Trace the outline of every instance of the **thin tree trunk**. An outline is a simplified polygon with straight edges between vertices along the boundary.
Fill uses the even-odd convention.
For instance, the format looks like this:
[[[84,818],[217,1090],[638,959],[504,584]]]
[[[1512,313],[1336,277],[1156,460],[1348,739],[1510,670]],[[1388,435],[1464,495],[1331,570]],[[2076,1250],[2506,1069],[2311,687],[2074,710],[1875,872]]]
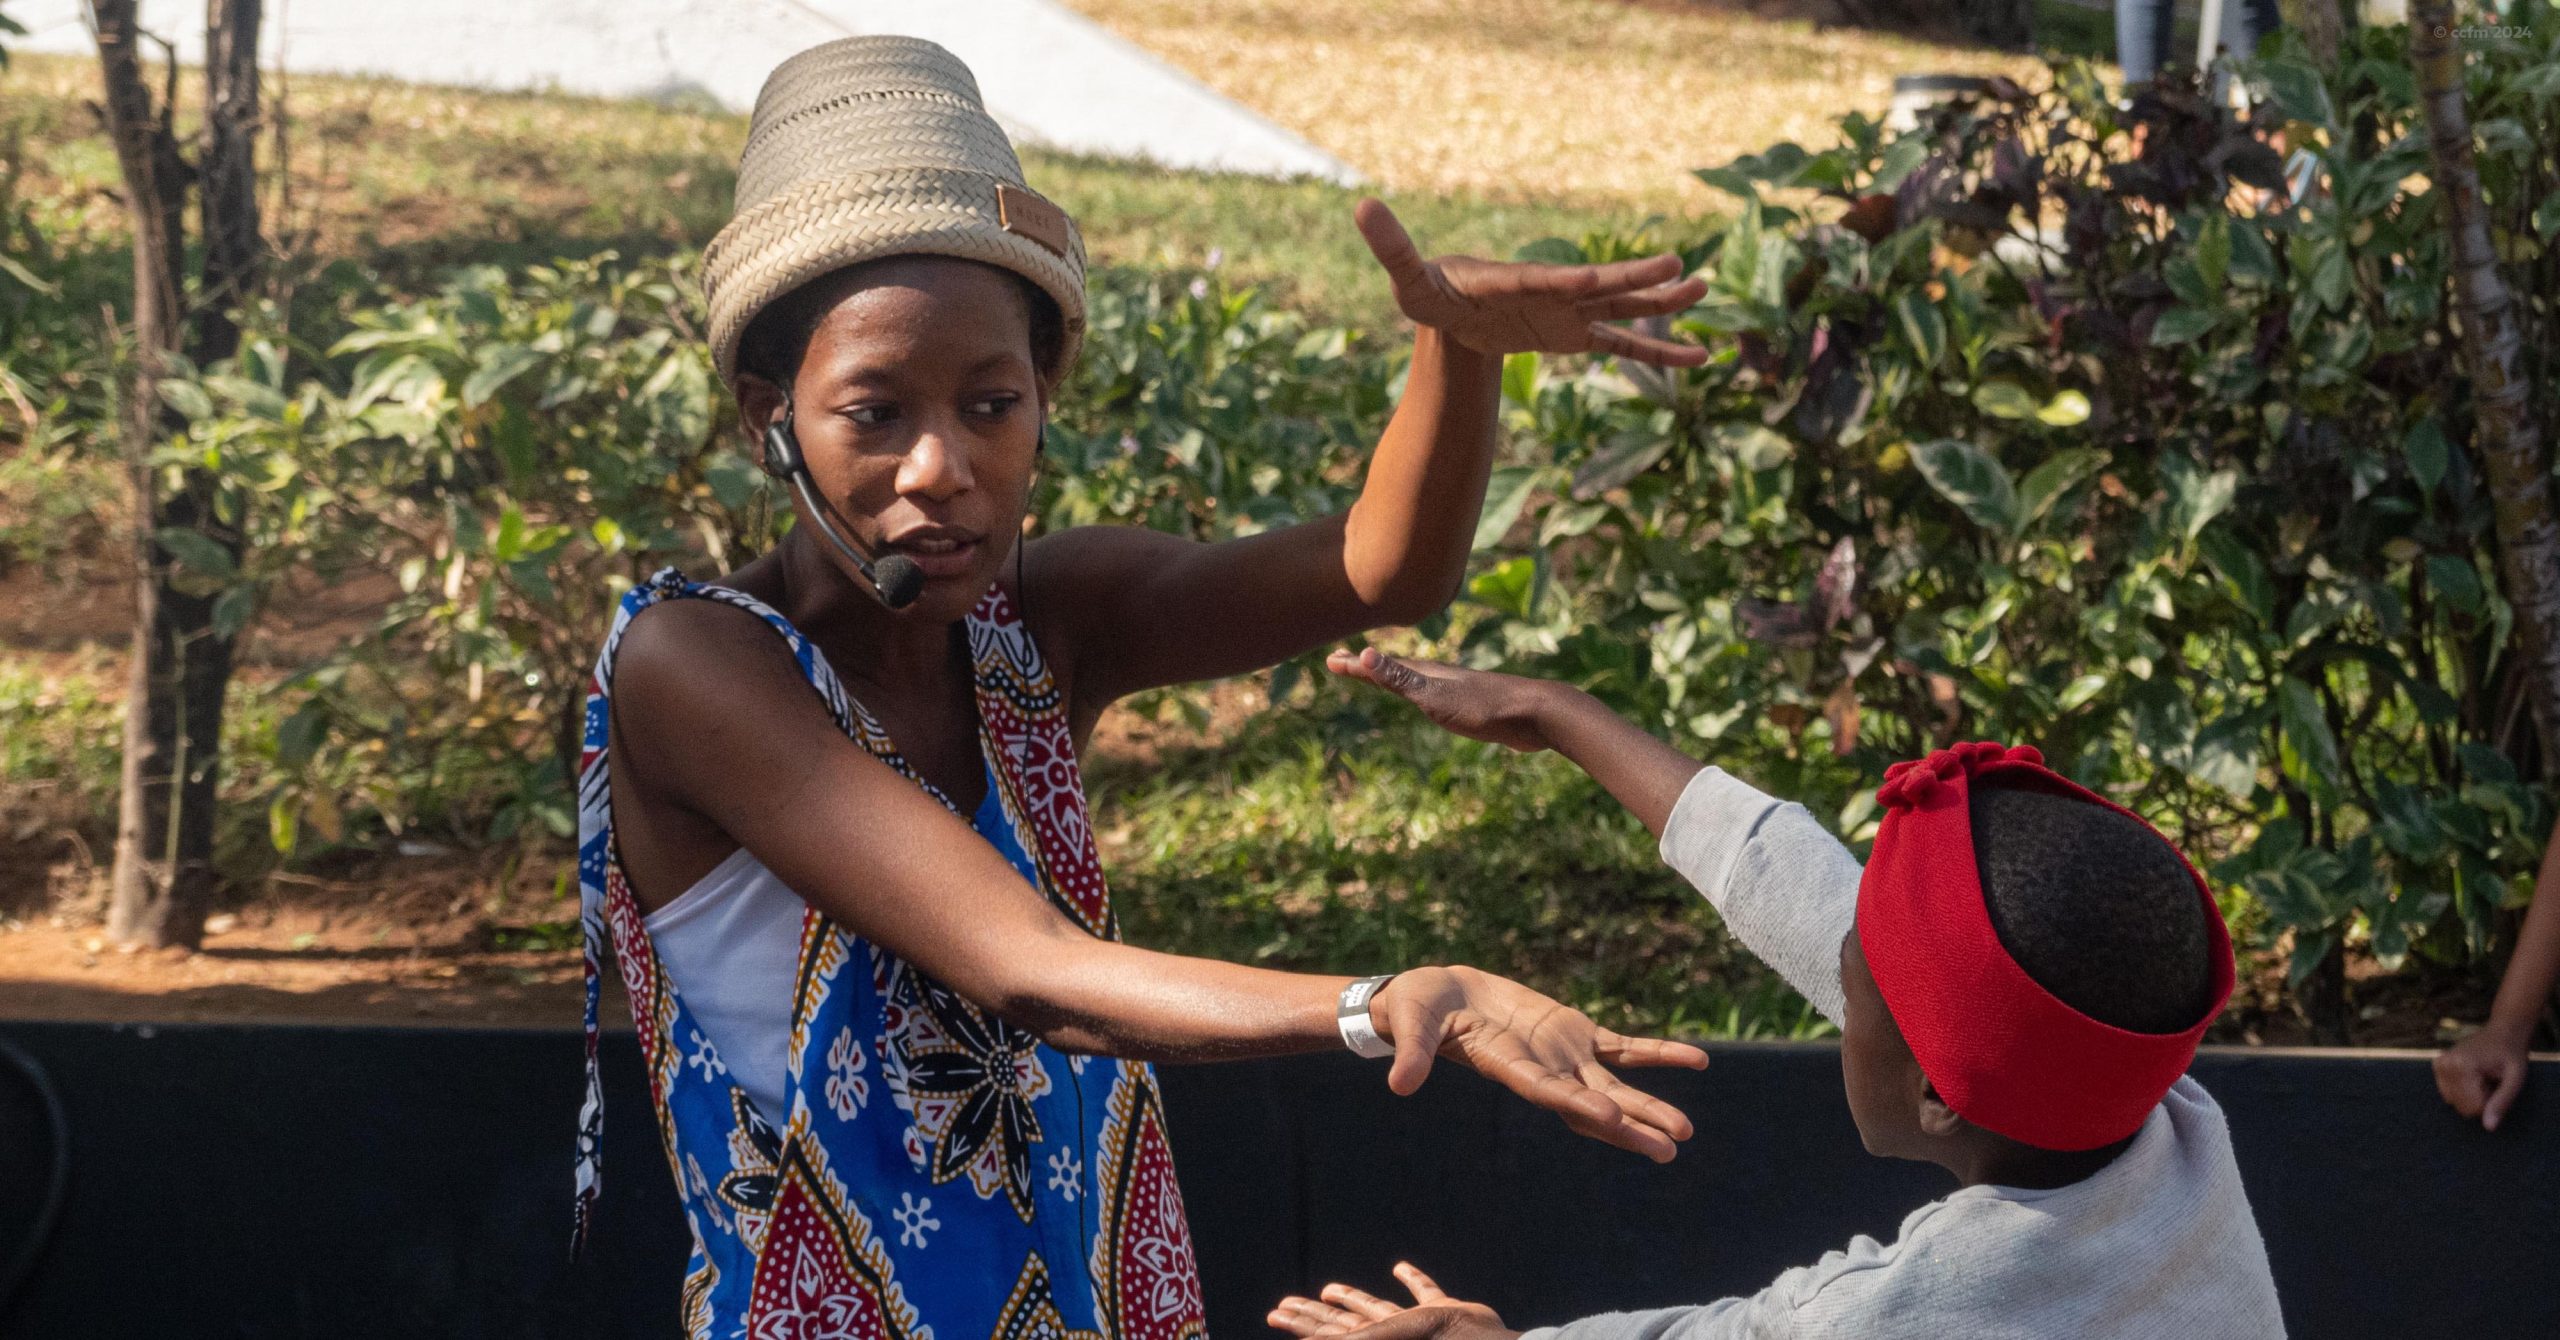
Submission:
[[[2491,243],[2465,99],[2464,59],[2452,35],[2455,14],[2450,0],[2412,0],[2409,17],[2410,50],[2428,135],[2432,181],[2443,194],[2452,254],[2455,309],[2472,399],[2475,447],[2490,485],[2505,595],[2515,611],[2518,661],[2525,680],[2545,770],[2560,760],[2560,632],[2560,523],[2550,482],[2551,456],[2535,422],[2514,300]]]
[[[119,942],[156,941],[172,885],[175,853],[169,842],[174,780],[179,770],[175,650],[162,646],[160,600],[167,569],[154,537],[160,511],[150,454],[171,423],[158,389],[182,329],[180,282],[186,169],[170,125],[173,110],[166,98],[155,102],[142,66],[136,0],[96,0],[92,6],[105,90],[104,115],[119,160],[133,239],[135,362],[121,417],[131,519],[135,615],[129,656],[119,818],[111,887],[109,935]]]
[[[124,447],[135,527],[135,624],[129,663],[124,765],[108,930],[117,942],[195,947],[215,891],[213,856],[223,704],[232,665],[232,639],[214,625],[220,592],[183,579],[155,538],[161,530],[191,530],[215,542],[238,563],[241,538],[216,515],[214,478],[189,468],[166,499],[149,458],[158,443],[184,426],[164,407],[159,389],[183,337],[198,365],[234,354],[240,336],[229,311],[254,283],[262,258],[253,172],[259,100],[255,54],[261,0],[212,0],[208,7],[207,132],[202,218],[207,251],[200,304],[190,320],[182,305],[183,216],[189,173],[172,132],[175,77],[156,107],[140,62],[135,0],[98,0],[93,6],[107,91],[107,118],[123,172],[135,239],[135,373],[124,404]]]

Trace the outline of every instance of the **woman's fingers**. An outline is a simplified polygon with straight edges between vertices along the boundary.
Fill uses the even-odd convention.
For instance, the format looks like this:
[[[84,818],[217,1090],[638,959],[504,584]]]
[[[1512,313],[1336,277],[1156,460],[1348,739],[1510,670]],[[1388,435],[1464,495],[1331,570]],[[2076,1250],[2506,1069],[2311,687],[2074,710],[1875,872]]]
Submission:
[[[1591,351],[1634,360],[1657,366],[1692,367],[1703,365],[1709,354],[1705,348],[1636,334],[1616,326],[1595,323],[1590,327]]]
[[[1601,1028],[1595,1036],[1594,1053],[1601,1061],[1612,1067],[1678,1067],[1703,1070],[1709,1063],[1709,1054],[1701,1048],[1692,1044],[1647,1037],[1629,1037]]]
[[[1675,1106],[1626,1082],[1596,1062],[1585,1067],[1583,1078],[1586,1084],[1610,1099],[1628,1119],[1658,1131],[1674,1143],[1688,1139],[1695,1133],[1691,1120]]]
[[[1298,1296],[1283,1298],[1267,1315],[1266,1320],[1273,1328],[1303,1337],[1346,1334],[1368,1324],[1370,1319],[1323,1302]]]
[[[1674,283],[1586,300],[1579,305],[1579,314],[1593,321],[1612,321],[1666,315],[1686,310],[1706,294],[1707,286],[1704,280],[1692,278]]]
[[[1504,295],[1513,294],[1573,298],[1586,301],[1670,284],[1681,277],[1682,264],[1678,255],[1667,253],[1647,258],[1596,265],[1556,265],[1522,264],[1507,266],[1495,273]]]
[[[1573,1076],[1563,1073],[1530,1054],[1523,1040],[1506,1030],[1476,1044],[1475,1068],[1530,1101],[1572,1120],[1577,1119],[1602,1127],[1614,1126],[1624,1119],[1618,1104]]]
[[[1355,207],[1355,222],[1373,254],[1399,290],[1429,286],[1427,267],[1411,237],[1390,209],[1376,198],[1364,198]]]
[[[1393,1268],[1393,1272],[1412,1294],[1418,1306],[1428,1306],[1452,1301],[1430,1276],[1409,1262],[1398,1262]]]
[[[1326,1286],[1321,1292],[1324,1301],[1337,1307],[1358,1314],[1367,1321],[1384,1320],[1406,1309],[1346,1284],[1334,1283]]]
[[[1417,1091],[1427,1078],[1446,1030],[1445,1020],[1418,1002],[1408,1002],[1399,997],[1390,1009],[1395,1053],[1388,1075],[1388,1087],[1399,1096],[1408,1096]]]

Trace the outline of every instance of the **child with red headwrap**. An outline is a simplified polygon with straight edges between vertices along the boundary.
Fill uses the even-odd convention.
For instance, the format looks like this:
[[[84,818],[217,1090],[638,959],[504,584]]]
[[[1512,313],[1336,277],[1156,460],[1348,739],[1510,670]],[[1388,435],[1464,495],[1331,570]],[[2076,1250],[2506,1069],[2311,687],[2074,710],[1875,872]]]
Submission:
[[[1973,742],[1893,767],[1878,795],[1886,814],[1865,868],[1805,811],[1679,754],[1569,686],[1383,656],[1337,652],[1329,667],[1394,691],[1451,731],[1525,750],[1555,749],[1592,774],[1659,836],[1664,857],[1715,904],[1734,933],[1840,1028],[1848,1105],[1870,1153],[1939,1163],[1962,1187],[1909,1215],[1892,1244],[1861,1237],[1752,1295],[1694,1307],[1595,1316],[1534,1333],[1531,1340],[1720,1340],[1745,1337],[2270,1337],[2284,1334],[2276,1293],[2219,1108],[2185,1072],[2199,1038],[2233,989],[2231,946],[2207,887],[2176,849],[2140,819],[2045,768],[2036,750]],[[1407,1308],[1341,1285],[1278,1305],[1270,1324],[1303,1337],[1359,1332],[1365,1340],[1508,1340],[1490,1309],[1449,1299],[1419,1270],[1398,1266],[1417,1303]]]

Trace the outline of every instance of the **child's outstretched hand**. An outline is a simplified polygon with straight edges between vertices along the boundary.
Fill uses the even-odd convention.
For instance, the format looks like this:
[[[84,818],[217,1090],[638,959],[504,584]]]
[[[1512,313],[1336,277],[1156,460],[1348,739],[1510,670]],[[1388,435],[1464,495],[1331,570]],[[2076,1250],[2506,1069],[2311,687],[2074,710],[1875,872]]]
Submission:
[[[1356,651],[1338,650],[1327,655],[1326,668],[1336,674],[1376,684],[1415,705],[1434,723],[1454,733],[1529,753],[1552,748],[1542,723],[1541,709],[1559,688],[1550,681],[1473,670],[1438,662],[1396,657],[1369,647]]]
[[[2529,1068],[2526,1041],[2492,1025],[2461,1039],[2435,1056],[2433,1068],[2441,1096],[2465,1118],[2478,1118],[2486,1130],[2495,1131],[2521,1091]]]
[[[1328,1284],[1316,1300],[1293,1295],[1282,1300],[1266,1317],[1271,1327],[1304,1338],[1364,1334],[1371,1340],[1416,1340],[1436,1336],[1462,1337],[1466,1340],[1495,1340],[1515,1335],[1488,1305],[1452,1299],[1426,1274],[1408,1262],[1398,1262],[1393,1271],[1416,1300],[1410,1307],[1395,1304],[1343,1283]]]
[[[1707,290],[1703,280],[1683,279],[1681,260],[1672,254],[1602,265],[1554,265],[1494,262],[1462,256],[1425,260],[1392,211],[1376,199],[1363,199],[1354,217],[1372,252],[1390,276],[1399,307],[1407,317],[1476,352],[1497,356],[1523,352],[1602,353],[1662,366],[1699,366],[1707,358],[1704,348],[1655,338],[1608,324],[1616,321],[1669,315],[1694,306]]]

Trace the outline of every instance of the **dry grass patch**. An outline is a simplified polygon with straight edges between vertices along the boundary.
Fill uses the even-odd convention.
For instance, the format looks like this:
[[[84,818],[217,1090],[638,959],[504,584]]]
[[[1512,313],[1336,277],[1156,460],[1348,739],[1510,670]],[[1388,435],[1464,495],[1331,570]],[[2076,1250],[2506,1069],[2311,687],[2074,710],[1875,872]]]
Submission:
[[[2028,58],[1694,5],[1640,5],[1604,0],[1068,0],[1073,6],[1340,157],[1390,189],[1574,201],[1686,213],[1719,203],[1688,171],[1787,139],[1826,145],[1834,118],[1853,109],[1882,114],[1895,76],[1918,73],[2032,73]]]

